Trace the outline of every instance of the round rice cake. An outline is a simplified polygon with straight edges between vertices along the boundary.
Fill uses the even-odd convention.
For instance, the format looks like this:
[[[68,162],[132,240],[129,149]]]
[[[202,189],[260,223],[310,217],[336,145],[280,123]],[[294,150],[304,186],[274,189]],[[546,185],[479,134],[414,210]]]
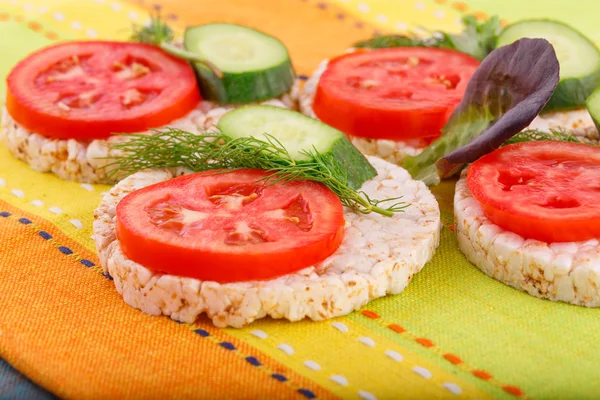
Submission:
[[[528,239],[493,224],[485,215],[481,206],[471,193],[467,185],[465,170],[457,183],[454,201],[455,229],[460,249],[469,261],[491,277],[536,297],[591,307],[600,307],[600,242],[595,239],[582,242],[571,242],[549,243]]]
[[[114,183],[117,178],[109,178],[107,170],[103,167],[110,162],[107,158],[113,155],[108,147],[127,138],[115,136],[106,139],[86,140],[50,138],[28,130],[14,120],[5,107],[2,109],[2,131],[0,135],[1,140],[15,157],[29,164],[32,169],[39,172],[51,172],[65,180],[89,183],[102,183],[107,184]],[[198,120],[205,114],[200,106],[183,117],[172,122],[169,126],[175,128],[197,133],[200,125]]]
[[[117,290],[123,297],[126,303],[151,315],[164,315],[190,324],[205,312],[218,327],[240,327],[267,316],[295,321],[305,318],[322,320],[350,313],[376,298],[402,292],[415,274],[430,260],[439,243],[440,225],[439,207],[433,195],[422,182],[413,180],[405,170],[378,158],[368,157],[379,173],[375,178],[365,183],[362,188],[371,198],[386,198],[402,196],[402,200],[410,204],[403,212],[387,217],[376,214],[361,214],[345,208],[345,235],[342,243],[335,253],[320,264],[271,280],[219,284],[195,279],[156,273],[129,259],[122,252],[115,231],[117,203],[127,194],[144,187],[188,173],[184,170],[151,170],[135,173],[113,187],[101,202],[94,215],[94,238],[102,268],[112,276]]]
[[[108,177],[108,170],[103,167],[110,162],[109,157],[116,155],[110,151],[110,146],[119,141],[126,140],[126,137],[113,136],[107,139],[87,140],[49,138],[27,130],[14,120],[5,107],[2,108],[2,128],[0,134],[0,138],[15,157],[26,162],[35,170],[39,172],[51,172],[63,179],[78,182],[111,184],[117,182],[121,177],[117,175]],[[202,101],[196,108],[183,117],[173,121],[167,125],[155,129],[162,129],[168,127],[179,129],[194,133],[200,133],[214,127],[225,113],[239,106],[230,105],[222,106],[210,101]],[[297,110],[298,85],[296,82],[291,91],[277,98],[265,101],[259,104],[278,106]],[[140,134],[151,134],[147,131]]]
[[[397,141],[386,139],[379,139],[365,138],[354,136],[349,136],[350,140],[361,153],[368,155],[373,155],[395,164],[400,165],[406,156],[416,156],[427,147],[427,142],[421,139],[414,139],[403,141]],[[313,118],[318,119],[313,109],[314,100],[318,84],[321,76],[327,68],[329,61],[327,58],[319,66],[310,78],[306,81],[302,90],[299,95],[299,108],[302,113]],[[351,49],[346,52],[351,52],[355,49]]]
[[[542,114],[534,119],[528,128],[546,131],[555,130],[568,133],[576,137],[580,140],[587,143],[596,144],[600,143],[600,135],[590,114],[585,108],[572,110],[551,112]]]

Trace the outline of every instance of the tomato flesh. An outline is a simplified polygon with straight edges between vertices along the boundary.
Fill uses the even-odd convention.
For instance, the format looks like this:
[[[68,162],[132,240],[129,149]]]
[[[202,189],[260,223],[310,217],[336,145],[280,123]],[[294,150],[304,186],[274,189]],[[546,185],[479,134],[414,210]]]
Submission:
[[[478,61],[470,56],[449,49],[424,48],[412,47],[357,51],[331,60],[321,77],[315,95],[313,110],[320,120],[350,135],[368,138],[399,140],[438,137],[442,128],[461,99],[469,79],[479,65]]]
[[[158,183],[128,194],[117,204],[117,236],[122,250],[128,258],[155,271],[199,279],[204,281],[229,282],[271,279],[314,265],[331,255],[340,246],[344,232],[343,208],[341,202],[326,186],[310,181],[292,181],[288,183],[266,184],[261,179],[270,176],[266,171],[245,169],[224,173],[197,173]]]
[[[178,59],[151,45],[135,43],[91,41],[87,42],[70,42],[45,48],[27,57],[16,65],[7,78],[7,110],[16,121],[28,130],[48,137],[84,139],[106,138],[113,132],[139,132],[162,126],[185,115],[195,108],[201,99],[193,70],[185,61]]]
[[[583,241],[600,237],[600,148],[583,144],[552,141],[540,141],[515,144],[503,147],[479,159],[468,168],[467,184],[474,197],[481,203],[485,214],[494,224],[525,237],[550,243],[557,242]]]

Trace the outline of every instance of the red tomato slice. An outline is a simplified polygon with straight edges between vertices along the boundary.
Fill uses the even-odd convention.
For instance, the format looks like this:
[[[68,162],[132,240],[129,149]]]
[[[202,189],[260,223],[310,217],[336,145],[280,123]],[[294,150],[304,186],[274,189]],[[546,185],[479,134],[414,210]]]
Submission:
[[[59,138],[91,139],[108,137],[112,132],[139,132],[162,126],[186,114],[196,107],[201,99],[193,70],[185,61],[176,58],[151,45],[133,43],[96,41],[92,42],[71,42],[45,48],[31,55],[17,64],[8,76],[6,105],[9,113],[16,121],[27,129],[45,136]]]
[[[317,88],[313,106],[314,111],[320,120],[350,135],[370,138],[399,140],[437,137],[454,109],[460,102],[469,79],[479,65],[478,61],[472,57],[456,51],[445,49],[411,47],[360,51],[341,56],[332,60],[321,77]]]
[[[341,202],[326,186],[310,181],[296,181],[266,185],[259,180],[269,175],[266,171],[245,169],[226,173],[197,173],[152,185],[125,196],[117,205],[117,234],[121,248],[127,257],[153,270],[207,281],[232,282],[270,279],[314,265],[331,255],[340,246],[344,232],[343,208]]]
[[[582,241],[600,237],[600,148],[582,144],[552,141],[540,141],[515,144],[503,147],[479,159],[469,167],[467,181],[468,186],[473,195],[482,205],[486,216],[494,223],[505,229],[525,237],[548,242]]]

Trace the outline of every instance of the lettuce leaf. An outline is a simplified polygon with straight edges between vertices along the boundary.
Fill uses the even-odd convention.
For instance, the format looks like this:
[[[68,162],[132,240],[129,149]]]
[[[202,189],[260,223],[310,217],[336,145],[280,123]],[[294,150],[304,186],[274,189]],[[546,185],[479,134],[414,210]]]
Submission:
[[[415,179],[423,180],[428,185],[438,184],[441,179],[454,175],[465,165],[498,148],[506,141],[528,126],[539,113],[551,97],[559,81],[559,65],[552,45],[544,39],[521,39],[510,45],[498,48],[489,54],[471,77],[462,100],[442,130],[442,135],[419,155],[406,158],[403,165]]]
[[[471,55],[479,60],[483,60],[495,47],[497,37],[501,29],[499,19],[495,16],[485,21],[480,22],[473,16],[465,16],[462,20],[465,28],[461,34],[451,34],[443,32],[435,32],[431,37],[425,38],[420,38],[413,35],[387,35],[377,36],[367,40],[355,43],[354,47],[361,48],[380,48],[403,47],[428,47],[447,48]]]

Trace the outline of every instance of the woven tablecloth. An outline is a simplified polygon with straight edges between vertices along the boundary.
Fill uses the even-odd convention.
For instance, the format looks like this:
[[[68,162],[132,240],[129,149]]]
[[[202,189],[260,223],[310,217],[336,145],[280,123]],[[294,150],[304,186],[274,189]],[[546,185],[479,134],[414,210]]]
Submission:
[[[442,242],[434,258],[401,294],[381,299],[345,317],[322,322],[261,320],[244,329],[217,329],[204,318],[194,325],[179,324],[165,317],[150,317],[126,305],[107,276],[102,275],[91,238],[93,211],[108,186],[72,183],[32,171],[0,145],[0,359],[0,398],[41,398],[55,395],[62,398],[282,398],[301,399],[322,398],[376,399],[399,398],[560,398],[571,399],[600,398],[600,311],[536,299],[493,280],[468,263],[458,250],[452,224],[453,182],[447,182],[434,189],[442,210]],[[600,42],[600,3],[596,0],[549,1],[351,0],[176,0],[157,2],[128,0],[0,0],[0,75],[5,76],[17,61],[34,50],[66,39],[127,39],[132,23],[144,23],[152,7],[159,3],[163,14],[180,31],[187,25],[216,21],[243,23],[277,36],[288,46],[300,78],[306,78],[322,59],[340,53],[354,42],[378,32],[435,29],[459,31],[461,14],[473,13],[479,17],[497,14],[507,23],[525,17],[561,18]]]

